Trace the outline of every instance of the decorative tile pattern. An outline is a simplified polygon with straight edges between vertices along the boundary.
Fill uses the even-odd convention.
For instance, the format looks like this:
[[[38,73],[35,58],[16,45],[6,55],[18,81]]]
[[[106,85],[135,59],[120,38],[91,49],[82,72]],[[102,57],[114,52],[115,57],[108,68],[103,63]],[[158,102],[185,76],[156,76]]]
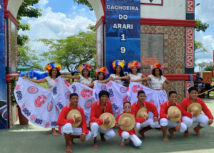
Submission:
[[[194,0],[187,0],[187,13],[194,13]]]
[[[185,55],[185,31],[185,27],[171,26],[165,26],[141,25],[141,34],[163,34],[164,36],[164,43],[163,45],[164,49],[164,53],[163,62],[165,69],[164,67],[163,73],[166,74],[184,74],[185,72],[185,64],[186,66],[185,58],[184,53]],[[142,64],[142,72],[149,72],[150,67]],[[140,56],[143,57],[143,55]]]

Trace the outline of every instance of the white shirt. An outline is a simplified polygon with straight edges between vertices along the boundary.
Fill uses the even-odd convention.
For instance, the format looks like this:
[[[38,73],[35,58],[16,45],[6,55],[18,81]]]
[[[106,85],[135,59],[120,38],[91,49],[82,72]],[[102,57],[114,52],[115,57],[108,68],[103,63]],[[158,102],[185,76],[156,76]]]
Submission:
[[[130,81],[137,80],[142,78],[142,73],[137,73],[137,75],[129,74],[127,75],[130,77]],[[143,84],[142,83],[142,81],[138,82],[135,83]]]
[[[88,77],[88,79],[87,79],[81,75],[80,76],[79,74],[80,78],[78,81],[79,83],[87,85],[92,83],[93,79],[92,81],[92,78]]]
[[[163,76],[160,77],[162,78],[157,78],[152,75],[147,76],[152,80],[147,82],[149,83],[149,86],[152,90],[153,89],[161,89],[163,86],[164,81],[165,83],[166,78]]]
[[[48,90],[53,90],[53,87],[54,81],[51,77],[47,76],[49,77],[46,77],[47,82],[47,86]]]
[[[94,83],[96,83],[101,80],[95,80]],[[107,84],[107,83],[101,83],[101,84]],[[102,80],[101,81],[102,81]]]
[[[114,80],[114,82],[119,83],[117,84],[123,85],[124,83],[124,81],[120,80]],[[119,77],[115,74],[111,74],[110,77],[114,78],[118,78]]]

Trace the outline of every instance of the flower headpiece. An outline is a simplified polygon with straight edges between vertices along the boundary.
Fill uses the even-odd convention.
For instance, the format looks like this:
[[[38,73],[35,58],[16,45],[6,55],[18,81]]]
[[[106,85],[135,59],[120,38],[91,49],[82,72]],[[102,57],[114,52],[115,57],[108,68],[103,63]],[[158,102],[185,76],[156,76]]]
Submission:
[[[99,72],[105,73],[104,74],[105,76],[109,73],[107,68],[105,67],[100,67],[100,69],[99,67],[96,71],[97,76]]]
[[[141,65],[140,64],[138,61],[130,61],[132,62],[128,63],[128,68],[131,69],[133,67],[137,67],[139,69]]]
[[[114,71],[116,67],[117,66],[121,66],[122,70],[124,68],[126,63],[125,62],[124,60],[115,60],[115,62],[114,60],[112,64]]]
[[[49,73],[52,68],[56,68],[60,71],[62,67],[61,66],[60,64],[55,62],[52,62],[48,64],[47,65],[45,68]]]
[[[151,69],[160,68],[158,69],[163,70],[164,66],[158,63],[157,63],[153,65],[151,65]]]
[[[78,69],[79,71],[83,71],[85,69],[89,71],[93,70],[92,69],[92,66],[89,64],[83,64],[79,66]]]

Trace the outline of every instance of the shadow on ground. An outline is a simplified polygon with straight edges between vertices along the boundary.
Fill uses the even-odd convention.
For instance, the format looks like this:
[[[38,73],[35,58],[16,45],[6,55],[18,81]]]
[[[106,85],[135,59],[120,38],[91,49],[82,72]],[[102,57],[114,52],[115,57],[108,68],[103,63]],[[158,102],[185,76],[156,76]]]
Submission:
[[[79,138],[74,141],[78,145],[72,147],[74,153],[81,153],[85,152],[90,153],[148,153],[160,153],[164,152],[173,153],[177,152],[188,153],[192,152],[197,153],[201,152],[205,153],[209,153],[214,152],[214,125],[208,127],[201,130],[202,137],[197,137],[192,129],[197,124],[194,124],[190,129],[191,138],[184,137],[182,133],[175,133],[176,137],[175,139],[169,138],[170,142],[167,143],[162,141],[162,134],[160,130],[156,129],[150,131],[146,133],[147,140],[142,140],[143,143],[141,147],[138,148],[131,146],[127,143],[126,148],[122,148],[118,145],[120,145],[121,139],[118,135],[106,143],[102,143],[99,137],[99,150],[92,150],[93,139],[80,144]],[[55,137],[51,135],[51,131],[49,128],[48,130],[34,125],[30,124],[26,126],[16,125],[13,129],[0,131],[0,143],[1,153],[65,153],[65,147],[64,138],[61,136]],[[214,115],[214,101],[210,99],[205,101]],[[119,132],[116,128],[114,132]]]

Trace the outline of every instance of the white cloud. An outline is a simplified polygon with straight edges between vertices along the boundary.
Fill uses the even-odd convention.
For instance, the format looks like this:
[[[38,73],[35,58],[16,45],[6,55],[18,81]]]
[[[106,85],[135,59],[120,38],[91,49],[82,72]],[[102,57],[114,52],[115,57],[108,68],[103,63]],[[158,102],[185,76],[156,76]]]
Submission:
[[[49,1],[47,0],[40,0],[38,4],[39,4],[40,8],[44,9],[42,8],[44,8],[47,3],[48,5]]]

